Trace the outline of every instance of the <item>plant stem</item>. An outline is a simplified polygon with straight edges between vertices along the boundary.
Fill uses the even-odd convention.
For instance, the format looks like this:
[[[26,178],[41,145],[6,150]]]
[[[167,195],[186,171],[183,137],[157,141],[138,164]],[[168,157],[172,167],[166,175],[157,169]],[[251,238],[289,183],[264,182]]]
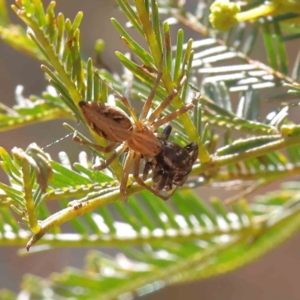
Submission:
[[[278,5],[272,2],[267,3],[263,4],[262,4],[250,10],[238,13],[236,16],[236,17],[239,22],[244,21],[255,19],[260,18],[258,17],[268,16],[272,14],[278,7]]]

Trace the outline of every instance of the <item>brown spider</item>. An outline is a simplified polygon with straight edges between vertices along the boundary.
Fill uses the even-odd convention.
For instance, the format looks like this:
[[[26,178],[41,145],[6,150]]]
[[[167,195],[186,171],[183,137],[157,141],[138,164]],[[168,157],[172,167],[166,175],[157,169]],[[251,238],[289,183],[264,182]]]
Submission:
[[[114,95],[121,100],[130,113],[133,121],[131,121],[127,114],[121,109],[106,103],[81,101],[79,104],[82,110],[83,115],[87,123],[97,134],[111,142],[107,147],[105,147],[84,141],[77,137],[75,132],[72,140],[106,153],[111,152],[111,154],[103,164],[93,167],[97,170],[102,170],[109,166],[120,154],[127,152],[122,176],[120,184],[120,193],[125,202],[127,199],[126,187],[132,164],[133,166],[133,175],[137,183],[143,186],[159,197],[165,200],[170,197],[161,196],[158,189],[147,186],[139,176],[140,162],[142,157],[147,161],[156,157],[158,158],[157,168],[163,170],[169,174],[168,177],[175,185],[180,176],[178,171],[172,172],[167,171],[166,164],[160,160],[160,152],[164,153],[169,156],[168,144],[173,142],[163,142],[163,138],[160,139],[154,134],[160,126],[170,121],[183,114],[195,106],[191,103],[185,105],[173,112],[161,118],[160,115],[178,93],[186,80],[186,76],[183,77],[178,87],[162,101],[160,105],[148,116],[155,93],[157,87],[161,78],[161,74],[159,74],[147,100],[144,105],[139,117],[137,118],[126,97],[113,90]],[[153,174],[155,180],[159,176],[159,172],[154,169]],[[170,187],[170,183],[164,185],[162,189],[167,186]]]

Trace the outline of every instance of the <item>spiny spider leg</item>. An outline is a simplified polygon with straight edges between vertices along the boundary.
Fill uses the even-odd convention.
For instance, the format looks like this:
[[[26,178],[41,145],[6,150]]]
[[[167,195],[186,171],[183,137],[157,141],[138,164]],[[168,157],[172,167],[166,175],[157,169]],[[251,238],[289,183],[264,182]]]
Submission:
[[[156,90],[160,82],[162,76],[162,72],[160,71],[157,75],[157,77],[155,81],[154,85],[151,90],[150,94],[146,101],[144,105],[141,113],[139,117],[139,120],[142,122],[144,122],[147,115],[151,107],[152,102],[155,95]]]
[[[126,150],[127,146],[126,144],[121,145],[121,147],[117,148],[119,144],[113,143],[112,143],[106,147],[103,147],[99,145],[85,141],[81,140],[77,135],[76,137],[77,132],[75,130],[73,137],[73,141],[80,143],[81,145],[85,145],[91,147],[96,150],[106,153],[112,152],[110,156],[106,159],[106,161],[98,166],[93,167],[94,170],[102,170],[109,166],[113,161],[115,159],[122,153]]]
[[[171,121],[181,115],[185,113],[189,110],[194,108],[194,104],[190,103],[173,112],[163,117],[157,121],[152,124],[153,129],[155,130],[161,126],[162,125],[166,123]]]
[[[123,200],[127,202],[128,200],[127,194],[126,192],[128,179],[132,163],[135,152],[130,150],[128,154],[127,155],[124,165],[123,174],[122,172],[122,177],[120,185],[120,194]]]
[[[77,132],[75,131],[72,140],[73,138],[73,141],[82,144],[80,145],[85,145],[97,150],[101,152],[108,153],[115,149],[117,146],[117,144],[116,143],[112,143],[105,147],[95,144],[90,142],[84,141],[77,136]]]
[[[136,154],[134,158],[134,163],[133,176],[138,184],[142,186],[152,193],[160,198],[165,201],[169,199],[170,196],[164,196],[159,193],[160,192],[156,190],[146,184],[145,183],[139,176],[139,170],[140,164],[141,154],[137,153]],[[172,192],[171,196],[173,194]]]
[[[171,102],[177,95],[183,86],[188,77],[184,76],[183,77],[178,86],[174,89],[172,93],[167,96],[153,112],[149,117],[148,124],[152,125],[151,124],[155,121],[155,119],[159,117],[160,115],[164,110]]]
[[[105,162],[97,166],[94,166],[93,169],[95,170],[99,170],[99,171],[104,169],[108,167],[115,159],[127,149],[127,145],[126,144],[122,144],[119,148],[116,148],[106,160]]]
[[[154,129],[155,130],[161,126],[162,125],[173,120],[174,119],[188,111],[188,110],[193,109],[198,100],[200,96],[200,94],[199,94],[193,99],[192,103],[187,104],[178,109],[171,113],[163,117],[157,121],[152,124],[152,126]]]

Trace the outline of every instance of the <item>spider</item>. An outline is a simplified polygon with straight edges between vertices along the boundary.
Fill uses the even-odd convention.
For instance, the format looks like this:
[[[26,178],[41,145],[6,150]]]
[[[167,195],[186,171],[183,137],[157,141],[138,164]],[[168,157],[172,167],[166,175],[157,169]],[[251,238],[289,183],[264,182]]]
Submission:
[[[111,152],[110,156],[101,165],[93,167],[96,170],[102,170],[106,168],[122,153],[127,152],[120,184],[120,193],[122,198],[127,202],[127,195],[126,191],[129,174],[133,165],[133,175],[137,183],[143,186],[162,199],[166,201],[166,197],[161,194],[157,191],[166,187],[170,187],[172,184],[181,183],[179,179],[182,174],[176,169],[170,172],[166,164],[161,157],[170,155],[171,143],[175,149],[174,144],[183,149],[178,145],[171,142],[163,141],[168,138],[169,134],[165,134],[163,138],[158,138],[155,133],[160,126],[167,123],[186,112],[194,107],[193,103],[187,104],[165,116],[161,117],[161,114],[180,90],[187,78],[184,76],[176,89],[163,100],[157,108],[151,113],[149,113],[156,89],[159,84],[161,77],[161,73],[159,73],[147,99],[138,118],[137,118],[126,97],[111,88],[115,96],[121,100],[131,115],[132,121],[123,110],[115,106],[100,102],[88,102],[84,101],[78,102],[83,114],[88,125],[92,128],[95,133],[111,142],[106,148],[99,145],[81,140],[74,132],[73,141],[92,147],[99,151],[107,153]],[[157,186],[158,190],[149,186],[139,177],[140,162],[142,158],[146,160],[157,157],[156,167],[153,171],[153,176],[156,181],[161,182]],[[161,173],[168,174],[168,180],[164,185],[162,179],[157,180]],[[176,151],[174,148],[171,152],[174,156]],[[145,178],[146,171],[144,169],[144,174],[143,178]],[[154,167],[154,160],[152,164]]]

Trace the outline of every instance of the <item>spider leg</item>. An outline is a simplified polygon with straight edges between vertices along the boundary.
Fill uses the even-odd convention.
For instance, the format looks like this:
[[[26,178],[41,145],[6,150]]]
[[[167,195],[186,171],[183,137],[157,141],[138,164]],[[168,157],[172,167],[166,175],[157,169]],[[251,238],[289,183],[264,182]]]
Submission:
[[[114,90],[112,90],[117,98],[119,98],[123,103],[128,110],[135,123],[139,122],[138,121],[138,120],[135,113],[131,107],[127,98],[118,92]]]
[[[94,166],[93,169],[95,170],[99,170],[99,171],[104,169],[108,167],[118,156],[126,150],[127,146],[127,144],[125,143],[118,148],[114,150],[111,154],[106,160],[105,162],[97,166]]]
[[[151,107],[152,102],[155,95],[156,90],[158,86],[162,76],[162,72],[160,71],[158,74],[153,87],[152,88],[150,93],[144,105],[140,115],[139,120],[142,122],[144,122],[147,115]]]
[[[104,147],[90,142],[84,141],[77,136],[77,132],[75,130],[73,137],[73,141],[82,144],[80,145],[85,145],[93,148],[98,151],[106,153],[111,152],[115,147],[116,149],[116,143],[110,143],[108,146]]]
[[[146,180],[149,173],[152,168],[152,162],[147,161],[145,164],[145,166],[143,172],[142,180],[144,181]]]
[[[129,151],[126,158],[122,175],[122,177],[120,185],[120,192],[122,199],[126,202],[128,201],[128,197],[126,192],[128,179],[134,155],[135,154],[134,151]]]
[[[155,130],[161,126],[161,125],[171,121],[172,120],[185,113],[189,110],[194,108],[194,104],[190,103],[183,106],[179,109],[165,116],[152,124],[152,128]]]
[[[159,117],[160,115],[164,110],[177,95],[187,79],[186,75],[185,77],[184,75],[183,77],[176,89],[174,89],[172,93],[167,96],[161,103],[153,112],[150,116],[149,119],[148,123],[151,124],[153,123],[155,119]]]
[[[133,176],[138,184],[145,188],[153,194],[165,201],[168,200],[173,193],[170,195],[165,196],[160,194],[159,191],[155,190],[151,187],[146,184],[139,176],[139,171],[141,155],[136,153],[135,157],[134,158],[134,163]]]

